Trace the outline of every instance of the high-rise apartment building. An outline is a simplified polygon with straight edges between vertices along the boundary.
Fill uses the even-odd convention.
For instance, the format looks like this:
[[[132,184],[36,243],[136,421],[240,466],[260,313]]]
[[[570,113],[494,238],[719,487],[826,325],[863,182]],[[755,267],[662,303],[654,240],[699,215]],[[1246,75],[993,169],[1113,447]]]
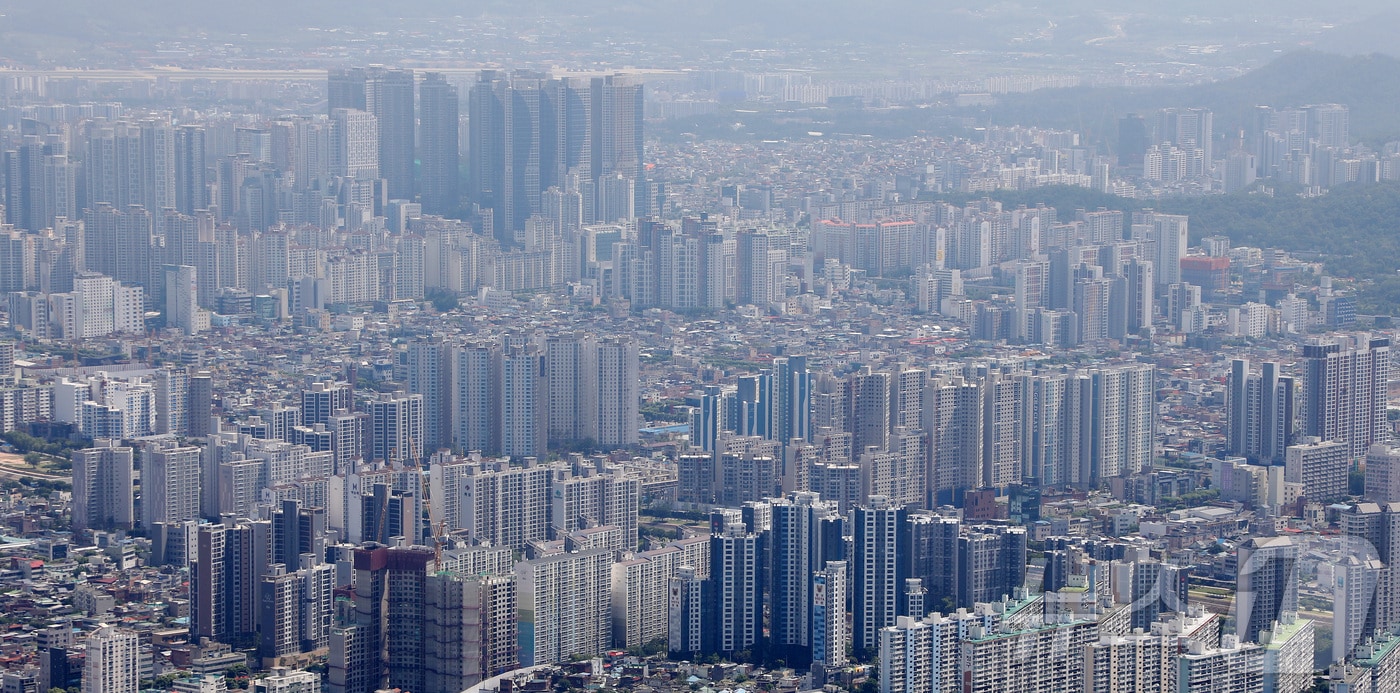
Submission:
[[[907,512],[903,506],[893,504],[886,498],[878,496],[869,499],[869,504],[855,509],[853,532],[853,551],[852,600],[853,616],[852,645],[858,651],[873,653],[879,644],[878,630],[894,624],[897,616],[902,615],[900,599],[906,578],[910,577],[910,557]]]
[[[1238,574],[1236,594],[1236,631],[1243,642],[1258,643],[1261,632],[1271,629],[1273,623],[1281,618],[1284,612],[1297,612],[1298,588],[1296,566],[1299,554],[1298,546],[1286,537],[1254,537],[1238,548]]]
[[[559,554],[520,563],[515,567],[520,636],[520,663],[524,666],[563,662],[576,655],[593,656],[607,649],[611,643],[611,575],[612,553],[605,549]]]
[[[133,493],[134,471],[133,448],[117,446],[117,440],[95,440],[95,447],[73,452],[73,525],[75,530],[131,528],[135,520]]]
[[[1281,375],[1279,363],[1263,362],[1258,375],[1251,374],[1249,360],[1235,359],[1231,363],[1227,395],[1227,450],[1229,454],[1256,460],[1276,463],[1283,459],[1285,448],[1293,442],[1296,413],[1297,387],[1293,378]]]
[[[142,526],[149,531],[158,523],[171,523],[197,519],[200,515],[200,497],[201,449],[193,446],[179,446],[173,439],[162,443],[148,443],[142,447],[141,491],[142,495]]]
[[[828,562],[843,560],[844,544],[840,538],[841,519],[836,504],[824,502],[814,493],[799,492],[789,499],[777,499],[771,502],[772,527],[768,535],[771,568],[768,575],[771,619],[769,635],[772,646],[782,648],[791,653],[784,657],[788,662],[804,661],[813,646],[811,639],[816,632],[826,632],[827,624],[818,622],[813,606],[815,584],[812,576],[826,569]]]
[[[423,438],[415,443],[419,449],[417,455],[425,458],[436,450],[451,447],[451,350],[440,335],[420,337],[409,343],[407,353],[407,388],[409,392],[422,396],[423,420]]]
[[[704,604],[701,608],[704,615],[702,641],[704,651],[729,655],[758,646],[763,638],[763,589],[761,571],[763,553],[760,535],[748,531],[742,522],[732,522],[710,538],[710,575],[704,589]]]
[[[136,632],[103,623],[86,638],[86,654],[84,662],[82,693],[135,693],[139,690],[140,674],[140,642]]]
[[[1305,405],[1303,409],[1304,433],[1328,441],[1342,441],[1348,444],[1350,456],[1354,458],[1364,455],[1372,443],[1388,441],[1390,436],[1386,413],[1387,403],[1386,389],[1391,375],[1391,353],[1389,340],[1362,333],[1347,339],[1312,343],[1304,346],[1305,381],[1304,385]]]

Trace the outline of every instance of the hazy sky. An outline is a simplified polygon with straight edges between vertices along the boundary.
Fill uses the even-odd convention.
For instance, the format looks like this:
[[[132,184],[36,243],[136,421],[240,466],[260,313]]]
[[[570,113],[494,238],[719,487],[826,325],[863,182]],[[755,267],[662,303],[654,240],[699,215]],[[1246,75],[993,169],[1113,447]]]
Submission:
[[[224,40],[251,45],[274,43],[330,45],[343,35],[307,30],[347,28],[357,33],[441,28],[484,18],[512,29],[542,25],[572,38],[585,37],[604,43],[631,42],[649,49],[672,47],[680,54],[719,40],[741,47],[804,43],[888,47],[914,51],[945,50],[1004,51],[1113,61],[1118,53],[1153,55],[1172,61],[1172,47],[1203,46],[1210,50],[1250,50],[1254,60],[1265,46],[1275,52],[1310,46],[1347,52],[1393,51],[1388,28],[1400,25],[1400,14],[1378,19],[1377,14],[1397,12],[1390,0],[1169,0],[1066,0],[1059,2],[973,2],[966,0],[551,0],[291,0],[124,0],[0,0],[0,47],[0,58],[65,61],[91,44],[130,44],[140,49],[164,40]]]

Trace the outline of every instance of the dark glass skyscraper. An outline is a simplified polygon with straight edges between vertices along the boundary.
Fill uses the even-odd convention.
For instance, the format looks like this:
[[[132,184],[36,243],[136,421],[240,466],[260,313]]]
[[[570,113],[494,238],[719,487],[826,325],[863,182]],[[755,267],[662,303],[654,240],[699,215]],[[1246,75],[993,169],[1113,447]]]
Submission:
[[[509,76],[497,71],[483,71],[470,92],[468,197],[484,213],[489,212],[492,234],[507,245],[513,245],[529,216],[543,213],[543,192],[555,187],[583,195],[584,223],[598,221],[600,179],[622,177],[632,204],[610,204],[611,208],[635,208],[636,189],[643,174],[642,151],[642,87],[619,77],[595,78],[585,85],[551,78],[538,73],[519,72]]]
[[[458,90],[439,73],[427,73],[420,87],[420,122],[422,130],[420,136],[420,201],[425,214],[447,215],[457,211],[460,204],[459,106]]]
[[[366,69],[358,68],[330,71],[327,83],[328,113],[334,114],[337,109],[363,110],[374,115],[378,124],[378,152],[379,174],[386,182],[389,199],[414,199],[415,192],[414,179],[415,159],[414,150],[416,121],[414,103],[415,76],[412,70],[388,69],[381,67],[371,67]]]

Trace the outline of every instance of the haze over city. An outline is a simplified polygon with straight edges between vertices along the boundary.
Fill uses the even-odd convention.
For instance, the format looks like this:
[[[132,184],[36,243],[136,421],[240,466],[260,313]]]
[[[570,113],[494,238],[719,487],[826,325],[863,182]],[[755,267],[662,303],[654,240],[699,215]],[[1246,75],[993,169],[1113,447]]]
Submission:
[[[1400,691],[1400,384],[1392,345],[1400,312],[1400,70],[1394,5],[1375,1],[999,2],[446,2],[0,2],[0,693],[498,693],[593,690],[615,693],[1291,693]]]

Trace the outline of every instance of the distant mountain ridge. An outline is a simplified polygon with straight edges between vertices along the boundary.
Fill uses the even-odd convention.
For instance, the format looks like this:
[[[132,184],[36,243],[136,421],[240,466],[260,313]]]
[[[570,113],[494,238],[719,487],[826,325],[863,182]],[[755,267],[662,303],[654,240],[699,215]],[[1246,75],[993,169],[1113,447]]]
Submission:
[[[1255,105],[1285,107],[1319,103],[1342,103],[1351,107],[1351,136],[1378,147],[1383,142],[1400,139],[1400,58],[1378,54],[1349,56],[1298,50],[1237,78],[1195,86],[1137,89],[1088,87],[1048,90],[1008,96],[980,112],[988,123],[1033,125],[1080,130],[1092,141],[1111,144],[1116,137],[1118,118],[1129,112],[1145,113],[1164,107],[1208,107],[1215,113],[1214,129],[1217,134],[1235,132],[1248,126]]]

